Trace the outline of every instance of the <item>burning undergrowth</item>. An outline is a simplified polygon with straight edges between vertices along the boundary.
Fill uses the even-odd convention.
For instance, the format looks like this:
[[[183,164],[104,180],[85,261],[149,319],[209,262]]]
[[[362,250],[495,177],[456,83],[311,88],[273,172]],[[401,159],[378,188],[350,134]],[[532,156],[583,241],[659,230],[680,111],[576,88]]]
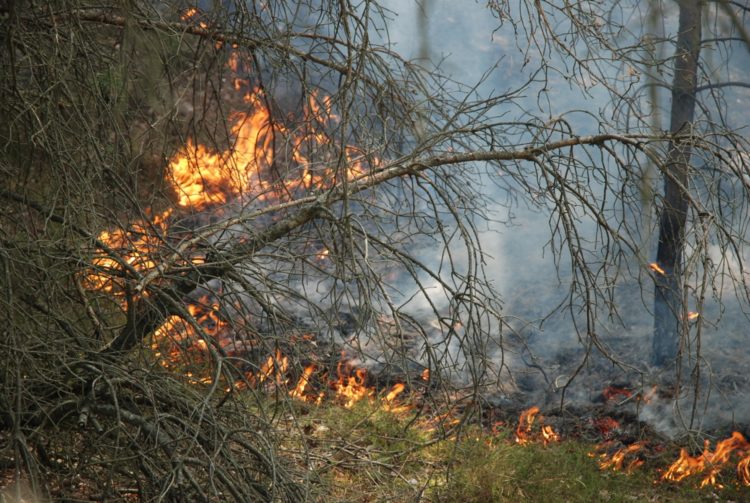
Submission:
[[[462,377],[468,360],[460,356],[464,330],[458,316],[435,317],[447,300],[424,296],[424,285],[411,294],[397,289],[419,275],[402,248],[424,246],[425,231],[411,228],[432,220],[414,213],[424,202],[405,203],[397,186],[383,185],[376,194],[346,196],[342,204],[300,210],[322,196],[349,184],[364,183],[382,164],[376,149],[344,144],[337,138],[343,134],[332,100],[321,92],[308,93],[299,112],[276,118],[271,96],[248,79],[233,78],[233,89],[241,98],[241,110],[229,114],[229,144],[223,149],[211,148],[190,137],[168,161],[165,176],[173,204],[166,209],[148,208],[119,228],[104,229],[96,238],[96,251],[80,280],[83,286],[131,318],[141,316],[134,305],[161,306],[152,330],[146,332],[147,351],[154,364],[184,377],[191,384],[217,387],[228,395],[250,388],[315,404],[329,399],[350,408],[358,400],[380,398],[385,406],[397,410],[396,397],[406,389],[437,388],[446,371]],[[412,316],[393,301],[400,297],[422,297],[431,310],[429,315]],[[287,232],[286,227],[302,210],[320,213],[300,234]],[[232,52],[228,69],[236,73],[241,66]],[[261,240],[257,233],[278,231],[278,236]],[[176,279],[182,281],[180,298],[174,297]],[[401,211],[409,210],[409,217],[399,217]],[[164,306],[165,291],[171,298]],[[384,241],[378,233],[390,234]]]
[[[492,395],[488,400],[495,408],[520,411],[519,429],[531,412],[545,411],[547,420],[564,439],[584,439],[597,445],[590,454],[602,471],[633,473],[644,469],[661,483],[687,483],[700,488],[748,487],[747,466],[750,455],[747,439],[750,432],[745,398],[749,392],[744,377],[745,348],[734,340],[735,350],[728,348],[717,327],[704,326],[700,362],[684,355],[681,368],[654,369],[643,362],[644,349],[651,345],[651,319],[637,308],[642,284],[637,284],[619,299],[625,307],[610,328],[600,320],[600,332],[583,341],[565,334],[576,334],[576,327],[560,314],[545,319],[543,329],[526,325],[516,330],[508,345],[518,355],[512,372],[517,388],[516,393]],[[688,312],[690,344],[696,344],[698,323],[704,322],[698,314]],[[675,451],[674,439],[681,445],[690,444],[692,448]],[[711,317],[711,308],[707,306],[703,313]],[[529,404],[540,406],[524,411]],[[507,413],[502,420],[509,422]]]
[[[393,207],[399,205],[397,191],[345,200],[347,214],[338,206],[321,210],[319,221],[305,225],[309,232],[277,241],[256,242],[257,233],[285,223],[305,203],[343,184],[361,182],[381,166],[382,153],[334,141],[338,117],[329,98],[320,93],[309,93],[298,118],[274,119],[262,89],[237,80],[246,110],[229,116],[231,144],[224,150],[211,149],[191,138],[169,160],[166,176],[175,205],[165,210],[150,209],[121,228],[102,231],[97,238],[98,251],[81,281],[88,290],[100,293],[127,312],[138,302],[158,301],[159,289],[171,287],[172,275],[194,277],[178,303],[164,309],[165,316],[149,335],[148,350],[154,364],[182,376],[192,385],[221,390],[224,400],[247,389],[308,404],[331,402],[350,409],[360,402],[374,402],[393,414],[424,407],[448,375],[452,385],[481,384],[489,368],[500,392],[478,396],[475,388],[464,394],[514,414],[521,411],[514,437],[519,445],[554,443],[567,436],[588,435],[603,441],[595,456],[601,469],[632,472],[642,465],[650,446],[642,439],[641,422],[651,422],[661,434],[675,425],[659,426],[680,390],[644,379],[642,371],[612,364],[597,345],[545,352],[527,336],[511,361],[501,345],[474,336],[474,328],[455,315],[441,316],[442,303],[435,304],[422,285],[418,294],[432,308],[419,316],[394,304],[393,296],[410,297],[397,289],[419,275],[404,272],[403,252],[389,244],[414,245],[408,225],[422,226],[428,219],[394,227]],[[749,485],[747,441],[738,433],[693,457],[685,451],[662,478],[677,481],[689,476],[703,477],[702,483],[718,486],[717,475],[734,462],[741,484]],[[604,342],[613,354],[628,356],[634,345],[632,338],[609,338]],[[439,417],[442,425],[456,423],[477,404],[467,403]],[[356,212],[367,202],[384,210],[363,216]],[[568,418],[552,412],[559,403],[577,412]],[[509,364],[514,374],[506,380],[496,381]],[[382,243],[376,234],[389,233],[394,241]],[[384,283],[369,283],[371,277],[387,278]],[[547,425],[535,403],[546,411]],[[344,227],[338,221],[342,214],[348,219]]]

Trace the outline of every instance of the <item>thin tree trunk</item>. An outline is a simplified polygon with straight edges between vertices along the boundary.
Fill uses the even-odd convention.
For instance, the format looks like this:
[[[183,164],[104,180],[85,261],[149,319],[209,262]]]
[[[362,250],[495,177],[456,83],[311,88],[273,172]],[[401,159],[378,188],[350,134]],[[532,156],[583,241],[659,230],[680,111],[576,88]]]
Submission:
[[[660,219],[657,264],[663,272],[657,273],[654,306],[654,330],[652,362],[659,367],[675,361],[678,354],[683,326],[682,257],[684,244],[688,202],[686,191],[688,184],[688,172],[691,153],[691,142],[677,139],[671,143],[665,163],[665,195]],[[701,16],[702,6],[700,0],[679,0],[679,24],[672,91],[671,122],[670,127],[671,133],[688,132],[694,117],[698,63],[701,40]]]

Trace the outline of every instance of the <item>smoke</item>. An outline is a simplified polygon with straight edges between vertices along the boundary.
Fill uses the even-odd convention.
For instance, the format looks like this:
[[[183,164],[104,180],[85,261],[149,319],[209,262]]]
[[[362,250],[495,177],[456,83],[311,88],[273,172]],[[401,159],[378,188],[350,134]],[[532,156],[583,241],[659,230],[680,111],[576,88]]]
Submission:
[[[726,278],[705,296],[700,331],[701,351],[697,351],[698,327],[694,325],[683,341],[684,357],[679,396],[671,396],[667,391],[676,383],[664,374],[654,374],[647,364],[651,346],[653,281],[643,267],[655,254],[653,237],[644,228],[639,253],[623,259],[611,284],[602,285],[612,303],[596,305],[595,329],[589,329],[584,306],[568,303],[572,277],[570,258],[551,239],[549,208],[506,193],[485,179],[487,199],[511,201],[488,208],[493,223],[482,235],[482,246],[487,255],[489,280],[501,295],[507,327],[503,346],[520,391],[528,402],[558,403],[563,391],[570,404],[591,405],[607,382],[628,382],[643,395],[655,386],[666,390],[635,410],[638,417],[664,435],[673,436],[695,428],[718,429],[748,416],[747,395],[750,388],[743,367],[747,354],[746,320],[740,303],[733,298],[735,284],[729,279],[742,276],[746,259],[710,243],[707,257]],[[401,55],[435,67],[486,97],[524,84],[535,67],[535,57],[510,23],[501,24],[482,3],[435,0],[418,5],[391,0],[383,2],[394,14],[388,26],[391,43]],[[618,114],[607,91],[589,79],[586,91],[570,84],[561,74],[550,73],[544,81],[537,81],[515,102],[516,112],[536,111],[538,116],[556,117],[563,113],[577,135],[597,132],[598,123],[592,117]],[[450,340],[430,341],[464,362],[467,353]],[[585,219],[578,222],[583,240],[595,237],[595,224]],[[639,73],[613,66],[613,71],[624,72],[626,85],[638,84]],[[649,216],[613,212],[613,218],[648,220]],[[409,302],[417,310],[430,303],[422,295]],[[551,53],[551,65],[563,68],[569,63]],[[671,31],[675,19],[665,19],[661,30]],[[692,277],[687,288],[695,293],[700,284]],[[731,98],[739,104],[749,100],[740,92]],[[748,58],[745,53],[726,56],[737,62]],[[625,20],[633,13],[624,7],[620,14]],[[642,26],[631,26],[635,38]],[[589,258],[594,264],[598,260],[593,252]],[[666,92],[661,97],[668,106]],[[737,108],[729,116],[737,118]]]

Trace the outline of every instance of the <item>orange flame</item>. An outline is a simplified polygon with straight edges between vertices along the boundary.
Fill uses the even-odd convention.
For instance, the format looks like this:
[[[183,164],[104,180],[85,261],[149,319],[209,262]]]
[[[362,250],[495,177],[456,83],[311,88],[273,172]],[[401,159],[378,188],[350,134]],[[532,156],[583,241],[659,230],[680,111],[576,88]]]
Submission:
[[[747,453],[744,458],[739,461],[737,468],[738,477],[741,483],[746,486],[750,486],[750,453]]]
[[[243,95],[247,110],[229,115],[232,145],[223,150],[210,148],[191,138],[168,160],[166,179],[174,191],[176,207],[134,222],[124,229],[104,230],[99,235],[101,252],[94,256],[81,281],[86,289],[112,294],[125,306],[126,279],[149,274],[169,255],[174,263],[174,236],[170,234],[170,222],[182,212],[207,210],[222,211],[220,206],[235,201],[243,203],[289,200],[312,189],[330,188],[344,178],[350,180],[365,176],[378,159],[353,146],[336,144],[326,132],[327,126],[339,120],[330,97],[314,92],[308,95],[302,111],[303,118],[294,128],[272,118],[262,91],[257,88]],[[234,343],[217,302],[205,297],[195,301],[187,301],[185,306],[190,316],[170,315],[153,334],[151,346],[159,365],[173,369],[194,363],[207,364],[209,344],[217,344],[223,349]],[[338,364],[338,382],[330,385],[347,408],[365,397],[373,397],[375,390],[365,386],[366,372],[362,369],[352,370],[349,365]],[[289,359],[278,350],[253,372],[248,372],[244,381],[230,384],[228,390],[263,384],[286,385]],[[306,396],[314,368],[307,367],[289,395],[299,399],[320,401],[323,391],[316,397]],[[199,376],[209,371],[183,369],[183,373],[194,382],[210,382],[212,378]],[[238,52],[231,52],[226,65],[236,72],[242,64]],[[182,13],[182,20],[195,22],[202,13],[191,7]],[[206,259],[186,253],[179,265],[201,264]],[[249,80],[237,77],[231,80],[236,91],[250,88]],[[400,392],[394,387],[383,400],[391,407]],[[321,261],[328,256],[328,249],[323,249],[318,256]],[[201,20],[198,26],[207,27]]]
[[[666,271],[662,268],[655,262],[649,264],[649,267],[652,271],[657,273],[661,275],[666,275]]]
[[[340,360],[337,366],[337,381],[333,382],[332,386],[336,393],[337,398],[342,402],[345,408],[350,408],[357,402],[365,398],[372,398],[375,389],[366,387],[366,370],[360,368],[354,369],[353,375],[351,365]]]
[[[303,374],[300,378],[294,389],[289,392],[289,395],[294,398],[305,400],[305,390],[309,383],[310,379],[312,375],[315,370],[315,365],[309,365],[304,369]]]
[[[516,429],[516,434],[515,438],[517,443],[521,445],[525,445],[529,443],[533,424],[536,416],[540,410],[536,405],[520,413],[518,425]]]
[[[413,408],[413,406],[409,404],[400,404],[396,401],[397,397],[403,393],[405,389],[405,385],[402,383],[396,383],[382,400],[383,408],[387,411],[396,414],[406,412]]]
[[[280,127],[272,128],[270,114],[260,100],[260,91],[245,96],[245,102],[252,108],[250,113],[239,112],[232,115],[234,122],[231,131],[235,139],[231,149],[224,152],[214,152],[200,144],[196,145],[190,138],[169,163],[168,176],[178,197],[178,205],[184,208],[204,209],[209,206],[227,203],[228,199],[251,193],[259,197],[267,190],[259,176],[263,167],[270,166],[273,160],[273,135]],[[250,184],[253,179],[257,184],[251,192]]]
[[[405,387],[404,383],[396,383],[391,389],[386,396],[385,399],[386,402],[391,403],[404,391]]]
[[[543,438],[543,441],[545,445],[551,442],[560,442],[560,437],[554,430],[551,426],[547,425],[543,425],[541,429],[541,433]]]
[[[739,478],[743,484],[748,485],[747,472],[747,467],[750,457],[750,445],[742,434],[735,431],[730,437],[717,443],[715,452],[711,452],[709,440],[705,440],[703,452],[697,456],[691,456],[686,449],[681,449],[680,456],[661,477],[662,480],[668,480],[678,482],[690,476],[706,473],[700,484],[701,487],[714,486],[720,488],[724,486],[716,480],[722,469],[729,461],[732,453],[736,452],[742,457],[737,468]]]
[[[601,454],[598,464],[601,470],[605,470],[610,469],[614,471],[622,471],[626,457],[642,450],[645,445],[645,441],[639,441],[621,449],[610,455],[606,453]],[[643,460],[637,457],[636,457],[630,461],[625,468],[625,473],[630,473],[643,464]]]
[[[258,383],[262,383],[273,377],[275,382],[281,385],[284,381],[284,375],[288,369],[288,357],[284,356],[281,351],[277,349],[274,356],[269,356],[265,362],[261,366],[258,373],[254,376]]]
[[[534,438],[532,432],[533,426],[538,416],[540,424],[543,422],[543,417],[538,415],[540,410],[536,405],[520,413],[519,422],[515,434],[515,441],[520,445],[528,445]],[[540,429],[540,435],[543,443],[546,445],[551,442],[556,442],[561,439],[551,426],[546,425],[542,425]]]
[[[130,269],[142,274],[156,266],[158,253],[164,246],[164,241],[167,231],[167,221],[171,213],[171,209],[153,217],[150,222],[136,222],[127,229],[104,230],[99,234],[98,240],[112,250],[120,260],[107,253],[100,253],[92,258],[91,267],[82,278],[83,286],[88,290],[105,292],[124,300],[124,294],[125,290],[123,281],[125,269]]]
[[[324,131],[327,124],[338,120],[330,99],[311,92],[304,107],[302,125],[291,130],[272,118],[261,91],[257,88],[243,97],[249,111],[230,114],[232,145],[224,151],[216,151],[189,138],[168,162],[166,177],[174,192],[178,209],[200,211],[220,206],[234,200],[245,202],[289,200],[296,194],[316,188],[328,188],[341,180],[334,167],[344,158],[344,176],[350,179],[362,177],[377,160],[352,146],[336,146]],[[169,250],[166,241],[169,235],[169,220],[174,211],[168,210],[142,221],[136,221],[126,229],[103,230],[97,238],[114,252],[94,256],[84,279],[84,288],[122,295],[124,277],[133,276],[124,272],[125,268],[142,274],[159,264],[161,250]],[[283,152],[288,172],[279,172],[274,165],[279,145],[291,146],[290,152]],[[233,80],[234,87],[239,90],[248,85],[248,81],[238,78]],[[237,53],[231,53],[229,67],[239,65]],[[188,262],[200,263],[202,257],[190,257]],[[324,259],[328,252],[322,252],[320,259]]]

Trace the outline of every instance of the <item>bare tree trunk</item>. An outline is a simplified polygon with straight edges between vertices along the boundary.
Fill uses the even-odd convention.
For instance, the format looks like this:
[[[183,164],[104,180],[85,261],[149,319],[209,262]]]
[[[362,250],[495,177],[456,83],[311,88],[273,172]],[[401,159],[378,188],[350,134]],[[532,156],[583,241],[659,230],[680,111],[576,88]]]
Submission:
[[[674,139],[671,143],[665,163],[665,195],[660,219],[657,261],[662,273],[657,273],[654,306],[654,331],[652,363],[662,367],[674,361],[678,353],[683,325],[682,259],[687,215],[688,200],[686,192],[688,183],[688,171],[691,154],[691,145],[689,140]],[[694,117],[698,63],[701,40],[701,0],[679,0],[679,29],[675,59],[674,79],[672,89],[671,121],[670,128],[672,133],[687,132]]]

